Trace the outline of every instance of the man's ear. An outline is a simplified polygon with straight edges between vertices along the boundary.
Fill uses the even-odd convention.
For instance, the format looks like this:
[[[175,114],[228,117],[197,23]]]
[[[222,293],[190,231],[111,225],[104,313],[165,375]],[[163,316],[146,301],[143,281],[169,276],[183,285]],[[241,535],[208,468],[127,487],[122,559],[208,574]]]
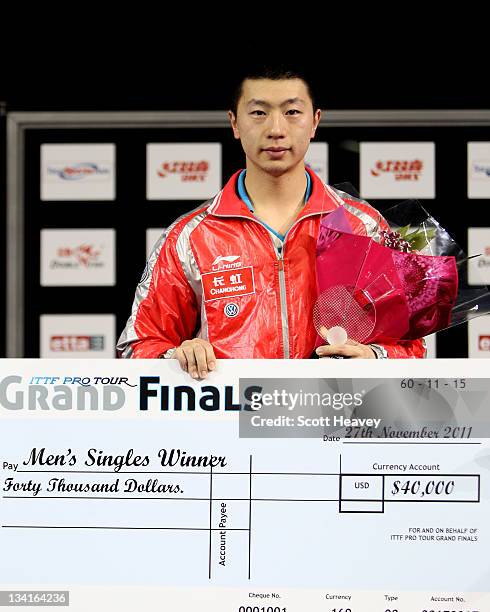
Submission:
[[[228,115],[233,132],[234,138],[236,139],[240,139],[239,132],[238,130],[236,117],[233,112],[233,111],[229,110],[227,114],[229,114]]]
[[[310,139],[314,138],[316,131],[317,128],[320,122],[322,113],[321,109],[317,109],[314,114],[314,119],[312,131],[310,137]]]

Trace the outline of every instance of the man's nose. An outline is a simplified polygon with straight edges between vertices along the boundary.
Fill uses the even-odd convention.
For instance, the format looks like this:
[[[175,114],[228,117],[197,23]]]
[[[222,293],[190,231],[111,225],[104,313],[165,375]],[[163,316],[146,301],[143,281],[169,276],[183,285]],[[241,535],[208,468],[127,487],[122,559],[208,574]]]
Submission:
[[[274,112],[274,111],[270,113],[268,129],[268,136],[272,138],[279,138],[285,136],[286,132],[286,121],[281,111]]]

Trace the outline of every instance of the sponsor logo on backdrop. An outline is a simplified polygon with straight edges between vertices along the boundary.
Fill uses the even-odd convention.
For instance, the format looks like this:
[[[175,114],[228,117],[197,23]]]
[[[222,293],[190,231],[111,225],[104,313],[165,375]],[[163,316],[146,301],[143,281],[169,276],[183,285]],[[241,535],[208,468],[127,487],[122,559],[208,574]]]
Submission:
[[[468,198],[481,199],[485,199],[490,198],[490,142],[467,142],[468,171]]]
[[[486,160],[479,162],[474,162],[472,165],[472,179],[476,180],[481,179],[485,179],[490,176],[490,160]]]
[[[468,322],[468,356],[471,358],[490,358],[490,313],[487,313],[482,316],[476,317],[472,319]]]
[[[380,176],[384,173],[391,173],[395,181],[419,180],[421,174],[423,169],[423,161],[418,159],[414,160],[393,160],[378,160],[371,169],[372,176]]]
[[[84,244],[74,247],[67,246],[58,248],[57,253],[57,258],[52,260],[50,263],[50,268],[77,268],[80,266],[88,268],[99,268],[104,266],[104,262],[100,260],[102,251],[92,244]]]
[[[480,351],[490,351],[490,335],[480,335],[478,341],[478,346]]]
[[[486,228],[469,228],[468,229],[468,256],[480,255],[478,257],[474,257],[468,261],[468,281],[470,285],[483,285],[490,284],[490,227]]]
[[[488,246],[483,249],[482,257],[478,258],[478,263],[477,261],[478,268],[483,269],[489,269],[490,267],[490,247]]]
[[[191,200],[195,199],[204,200],[209,199],[218,193],[221,188],[221,143],[152,143],[147,145],[147,200]]]
[[[76,351],[80,352],[85,351],[100,351],[104,350],[104,335],[95,335],[91,336],[85,335],[53,335],[50,339],[50,351],[57,352]]]
[[[80,163],[69,166],[63,166],[49,165],[47,169],[48,175],[55,175],[64,180],[71,180],[69,181],[86,179],[95,175],[104,175],[109,176],[111,170],[108,165],[104,166],[99,164],[86,162],[87,163]]]
[[[41,149],[41,184],[40,188],[42,201],[57,200],[113,200],[115,196],[115,144],[42,144]]]
[[[86,286],[115,285],[115,231],[111,229],[57,230],[41,230],[41,286]]]
[[[360,142],[360,178],[361,196],[367,199],[371,198],[382,199],[424,198],[435,198],[435,146],[433,142]]]
[[[40,320],[40,357],[45,358],[113,358],[115,354],[115,315],[78,315],[60,314],[58,315],[41,315]]]
[[[164,161],[157,170],[158,176],[164,179],[168,177],[171,174],[178,175],[181,181],[203,181],[207,178],[209,169],[209,162],[205,160],[200,161]]]

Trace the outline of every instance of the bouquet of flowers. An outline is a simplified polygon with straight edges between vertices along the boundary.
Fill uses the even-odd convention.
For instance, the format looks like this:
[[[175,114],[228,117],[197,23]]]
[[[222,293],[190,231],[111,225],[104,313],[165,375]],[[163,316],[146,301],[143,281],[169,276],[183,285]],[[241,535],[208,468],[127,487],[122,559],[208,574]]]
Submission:
[[[380,216],[375,226],[369,228],[369,235],[360,235],[348,207],[340,206],[322,220],[317,245],[317,284],[319,292],[313,315],[315,326],[319,336],[318,343],[342,344],[349,338],[365,344],[379,342],[394,342],[417,339],[484,314],[490,310],[490,293],[486,287],[468,286],[465,262],[469,259],[448,234],[418,201],[410,200],[394,206],[384,214],[388,223]],[[356,200],[366,205],[365,201],[338,190],[341,199]]]

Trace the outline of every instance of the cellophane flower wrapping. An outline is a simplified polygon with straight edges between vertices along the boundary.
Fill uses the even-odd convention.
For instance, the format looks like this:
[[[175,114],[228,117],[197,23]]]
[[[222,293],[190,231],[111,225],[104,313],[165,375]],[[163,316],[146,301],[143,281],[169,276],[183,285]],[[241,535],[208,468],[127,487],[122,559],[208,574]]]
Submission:
[[[389,342],[418,339],[484,313],[490,309],[490,294],[486,287],[470,287],[467,282],[465,263],[468,259],[456,243],[429,213],[414,199],[394,206],[385,213],[386,222],[380,215],[376,227],[370,227],[368,236],[364,224],[358,223],[348,206],[340,206],[321,221],[317,245],[317,283],[320,300],[322,294],[333,295],[347,291],[364,307],[365,303],[373,308],[375,321],[370,337],[361,339],[363,343]],[[336,190],[344,201],[357,202],[370,206],[367,202],[340,190]],[[385,245],[396,243],[403,249],[410,239],[414,248],[407,253]],[[342,326],[343,320],[335,323]]]

